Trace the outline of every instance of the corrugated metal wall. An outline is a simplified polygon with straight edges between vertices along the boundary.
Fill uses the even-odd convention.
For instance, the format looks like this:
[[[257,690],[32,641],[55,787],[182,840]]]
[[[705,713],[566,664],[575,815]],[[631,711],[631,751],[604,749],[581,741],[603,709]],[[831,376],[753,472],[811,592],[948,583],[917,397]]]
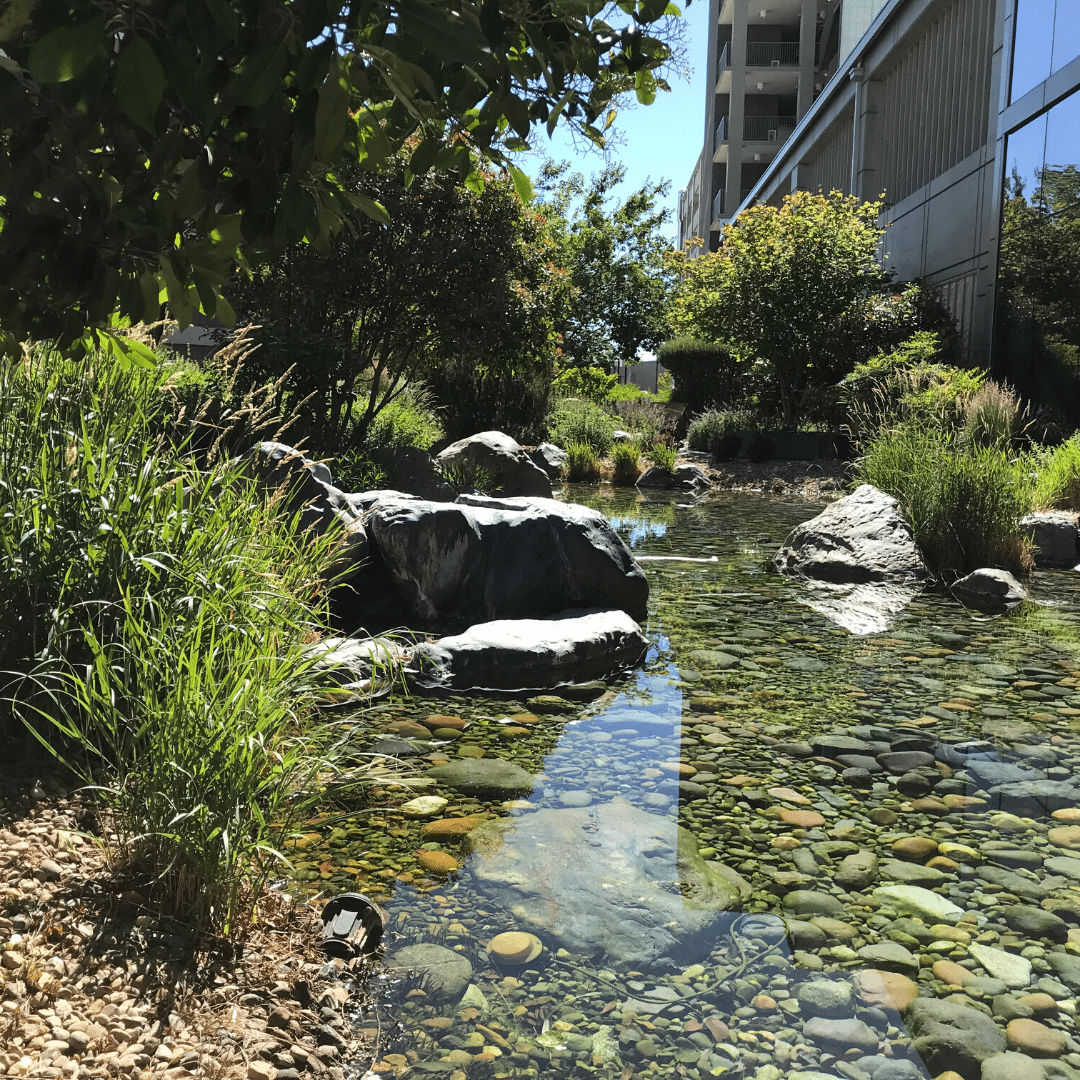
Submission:
[[[873,93],[882,130],[882,183],[888,204],[895,204],[977,150],[985,142],[988,123],[994,13],[995,5],[987,0],[955,0],[887,71],[875,74]]]

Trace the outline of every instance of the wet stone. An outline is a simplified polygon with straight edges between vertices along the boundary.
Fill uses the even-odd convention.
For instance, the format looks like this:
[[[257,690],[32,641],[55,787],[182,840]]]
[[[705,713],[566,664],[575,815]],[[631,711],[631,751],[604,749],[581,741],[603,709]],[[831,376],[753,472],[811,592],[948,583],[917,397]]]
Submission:
[[[840,1048],[841,1053],[852,1047],[864,1050],[876,1049],[879,1042],[879,1035],[870,1026],[861,1020],[853,1018],[837,1019],[822,1017],[813,1017],[804,1024],[802,1033],[805,1040],[832,1049]]]

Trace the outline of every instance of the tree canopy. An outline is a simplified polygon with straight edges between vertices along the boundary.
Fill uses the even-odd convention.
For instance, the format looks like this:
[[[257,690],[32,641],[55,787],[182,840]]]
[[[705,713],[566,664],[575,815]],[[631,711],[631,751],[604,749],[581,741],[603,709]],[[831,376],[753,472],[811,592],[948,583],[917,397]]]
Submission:
[[[464,0],[452,6],[435,0],[367,0],[352,5],[318,0],[147,0],[134,5],[111,0],[9,0],[0,13],[0,341],[8,350],[27,337],[55,339],[69,348],[117,316],[132,321],[156,318],[164,300],[183,324],[195,310],[230,321],[232,314],[221,293],[233,264],[262,262],[304,241],[322,250],[362,212],[385,223],[386,207],[340,182],[346,167],[378,170],[410,142],[409,171],[416,176],[437,169],[479,187],[478,157],[508,165],[522,194],[529,184],[506,155],[525,146],[534,125],[566,122],[601,143],[618,94],[632,91],[646,104],[663,84],[656,76],[670,54],[656,27],[679,11],[666,0]]]
[[[300,403],[321,447],[363,447],[373,419],[409,387],[445,365],[461,362],[495,372],[537,370],[550,379],[558,341],[556,326],[567,291],[566,276],[550,263],[553,247],[543,220],[517,197],[510,179],[491,172],[476,192],[433,170],[408,182],[406,160],[399,156],[377,173],[355,172],[346,189],[381,203],[389,214],[388,226],[365,218],[332,241],[326,254],[302,243],[247,275],[238,274],[229,292],[241,317],[259,324],[258,336],[266,345],[256,357],[256,378],[285,376],[286,407]]]
[[[691,259],[678,252],[675,257],[679,278],[671,320],[676,331],[729,346],[744,362],[763,362],[778,387],[784,422],[792,425],[814,389],[838,380],[857,359],[849,349],[851,333],[873,324],[889,308],[888,282],[875,257],[885,231],[875,224],[882,205],[876,201],[864,203],[836,192],[822,196],[798,191],[786,197],[780,207],[761,205],[744,210],[723,232],[719,251]]]
[[[656,349],[666,339],[670,276],[664,260],[671,243],[661,232],[671,213],[656,204],[668,191],[669,183],[647,183],[620,202],[612,199],[612,190],[625,178],[626,167],[613,163],[587,181],[581,173],[568,173],[569,165],[549,163],[540,171],[538,207],[552,223],[557,245],[556,260],[569,276],[572,299],[562,326],[562,366],[614,368],[617,363],[636,363],[640,349]]]

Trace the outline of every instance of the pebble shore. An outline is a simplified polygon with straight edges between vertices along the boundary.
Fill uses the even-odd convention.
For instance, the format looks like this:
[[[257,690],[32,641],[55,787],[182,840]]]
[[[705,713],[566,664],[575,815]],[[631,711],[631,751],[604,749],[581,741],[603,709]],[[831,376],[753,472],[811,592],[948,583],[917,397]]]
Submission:
[[[301,1077],[343,1078],[346,1064],[363,1058],[346,1016],[355,979],[336,962],[326,965],[318,947],[319,921],[312,908],[296,904],[284,893],[270,893],[260,908],[261,921],[241,950],[194,953],[184,926],[148,911],[140,894],[120,891],[87,827],[88,813],[81,799],[50,776],[31,781],[0,776],[0,1074],[6,1077],[91,1078],[254,1080],[297,1080]]]

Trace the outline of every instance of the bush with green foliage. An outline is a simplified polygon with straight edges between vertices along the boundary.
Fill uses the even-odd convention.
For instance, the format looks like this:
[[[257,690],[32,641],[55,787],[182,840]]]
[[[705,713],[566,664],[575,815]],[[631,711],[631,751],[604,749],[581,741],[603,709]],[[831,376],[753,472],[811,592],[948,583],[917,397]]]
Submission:
[[[599,405],[618,389],[618,379],[616,375],[608,374],[600,367],[590,366],[588,367],[570,367],[558,372],[552,383],[552,390],[557,396],[585,399]]]
[[[664,405],[646,396],[635,400],[607,402],[607,407],[615,416],[620,427],[632,435],[640,447],[648,446],[658,441],[673,442],[679,415],[667,409]]]
[[[569,482],[594,483],[599,481],[601,476],[600,463],[600,457],[593,445],[586,441],[578,440],[571,440],[566,444],[565,449],[567,456],[564,466],[564,478]]]
[[[598,457],[605,457],[610,451],[616,426],[615,418],[598,406],[588,401],[577,399],[566,399],[558,401],[548,420],[548,436],[552,442],[568,450],[571,443],[584,443],[591,447]]]
[[[326,579],[334,562],[333,535],[315,539],[282,516],[282,501],[269,498],[246,479],[241,465],[217,461],[204,472],[159,430],[166,369],[124,369],[102,356],[67,363],[42,351],[0,368],[0,649],[2,738],[32,733],[88,782],[97,784],[111,819],[113,865],[139,884],[158,908],[212,930],[237,929],[249,913],[260,881],[270,872],[296,812],[302,814],[318,770],[328,767],[333,753],[304,724],[314,705],[315,680],[303,650],[326,623]]]
[[[1037,473],[1035,482],[1034,505],[1040,508],[1080,510],[1080,434],[1075,434],[1057,447],[1042,449],[1036,452],[1035,463]]]
[[[740,381],[740,366],[735,355],[726,346],[704,342],[690,337],[680,337],[667,342],[657,351],[657,360],[670,372],[674,385],[672,395],[675,399],[686,404],[689,411],[696,413],[713,406],[721,407],[736,404],[745,390]]]
[[[372,450],[411,447],[427,450],[445,435],[439,415],[434,406],[433,396],[423,387],[416,384],[409,384],[401,395],[385,406],[372,420],[365,449]],[[354,404],[354,410],[361,407]]]
[[[897,498],[906,513],[916,540],[932,572],[944,578],[962,575],[980,567],[997,566],[1022,574],[1031,568],[1030,542],[1019,528],[1019,521],[1033,506],[1033,489],[1029,465],[998,446],[984,447],[964,440],[956,433],[910,422],[878,433],[857,463],[858,483],[869,483]]]
[[[612,451],[612,463],[613,469],[612,482],[619,486],[633,486],[641,472],[640,465],[640,450],[634,441],[615,444]]]
[[[654,465],[669,472],[675,472],[677,453],[675,447],[660,441],[654,443],[646,453]]]
[[[604,400],[606,404],[647,400],[657,400],[651,394],[632,383],[616,384],[607,394]]]
[[[725,461],[734,457],[742,443],[741,433],[756,430],[757,424],[753,414],[746,410],[731,409],[727,410],[707,410],[694,418],[689,425],[687,436],[689,450],[713,454],[718,460]]]

